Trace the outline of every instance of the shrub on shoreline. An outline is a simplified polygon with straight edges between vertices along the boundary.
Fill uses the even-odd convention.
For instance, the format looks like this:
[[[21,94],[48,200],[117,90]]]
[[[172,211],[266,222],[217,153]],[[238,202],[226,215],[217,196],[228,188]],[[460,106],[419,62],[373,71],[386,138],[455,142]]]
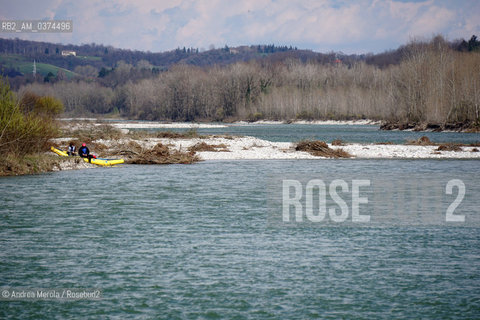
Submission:
[[[9,175],[31,173],[38,173],[38,171],[48,171],[48,165],[45,165],[38,155],[39,152],[46,150],[48,147],[50,139],[55,137],[59,132],[55,122],[55,116],[63,111],[63,104],[55,98],[46,96],[42,97],[28,92],[23,95],[21,99],[18,99],[11,90],[8,81],[0,76],[0,148],[2,148],[2,153],[0,159],[0,175]]]
[[[8,82],[4,79],[0,77],[0,145],[3,154],[13,154],[20,157],[29,154],[37,153],[45,149],[48,145],[49,140],[58,134],[58,130],[53,117],[63,110],[63,106],[60,101],[52,97],[41,97],[31,93],[27,93],[19,100],[10,89]]]

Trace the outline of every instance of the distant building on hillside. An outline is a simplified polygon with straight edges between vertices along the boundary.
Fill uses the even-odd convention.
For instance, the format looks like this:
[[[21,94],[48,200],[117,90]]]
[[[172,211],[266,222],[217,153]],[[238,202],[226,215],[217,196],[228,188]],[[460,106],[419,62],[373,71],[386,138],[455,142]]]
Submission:
[[[61,56],[76,56],[76,52],[74,51],[66,50],[62,50],[61,54],[63,55]]]

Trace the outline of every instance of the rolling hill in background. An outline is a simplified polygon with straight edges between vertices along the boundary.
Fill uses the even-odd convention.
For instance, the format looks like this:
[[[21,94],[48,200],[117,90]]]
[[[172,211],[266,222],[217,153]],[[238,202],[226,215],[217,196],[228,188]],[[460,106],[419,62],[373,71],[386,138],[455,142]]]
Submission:
[[[242,61],[262,60],[268,63],[282,62],[288,59],[298,60],[304,62],[310,61],[322,64],[333,64],[340,62],[349,66],[359,61],[382,68],[400,63],[408,49],[408,44],[395,49],[378,54],[355,54],[347,55],[340,52],[319,53],[309,50],[303,50],[290,46],[260,45],[241,46],[233,48],[226,47],[202,51],[197,48],[179,48],[169,51],[156,53],[122,49],[97,44],[69,45],[13,39],[6,39],[0,38],[0,73],[12,77],[30,74],[33,70],[33,60],[37,62],[37,72],[45,76],[50,72],[57,76],[58,70],[62,70],[67,78],[76,77],[75,68],[88,66],[93,68],[98,74],[104,68],[104,72],[115,68],[120,61],[135,66],[140,64],[146,65],[155,72],[164,71],[177,64],[184,64],[202,67],[216,65],[222,66]],[[458,40],[449,43],[450,47],[460,51],[471,51],[479,43],[474,35],[470,41]],[[76,56],[63,56],[62,51],[75,51]]]
[[[341,53],[319,53],[308,50],[302,50],[289,46],[262,45],[242,46],[233,48],[227,47],[202,51],[196,48],[179,48],[165,52],[157,53],[119,49],[113,47],[94,44],[74,45],[68,45],[13,39],[0,39],[0,69],[3,74],[12,77],[31,73],[33,69],[33,60],[37,62],[37,71],[45,76],[50,72],[56,75],[59,69],[64,71],[68,78],[75,76],[74,70],[78,67],[91,66],[99,72],[102,68],[106,70],[115,68],[120,61],[136,66],[140,63],[149,64],[151,68],[159,72],[169,69],[174,64],[184,64],[202,67],[216,65],[223,66],[241,61],[260,60],[265,60],[273,63],[290,59],[300,60],[304,62],[309,61],[324,63],[333,63],[340,58],[343,63],[351,64],[355,61],[368,59],[370,55],[345,55]],[[62,51],[75,51],[76,56],[63,56]]]
[[[474,35],[470,40],[448,41],[438,35],[428,41],[413,41],[396,49],[379,54],[346,55],[340,52],[321,53],[286,46],[264,45],[229,47],[201,51],[195,48],[179,48],[166,52],[157,53],[127,50],[94,44],[68,45],[12,39],[0,39],[0,72],[7,76],[11,88],[20,94],[31,92],[38,95],[51,95],[62,101],[66,113],[73,115],[118,115],[133,119],[181,121],[224,121],[270,119],[279,120],[302,119],[380,119],[392,121],[394,126],[443,126],[452,124],[454,128],[479,127],[478,74],[480,43]],[[32,75],[34,60],[38,71]]]
[[[17,72],[18,75],[22,75],[31,74],[33,71],[33,60],[27,57],[17,54],[2,54],[0,57],[0,65],[9,70],[14,70],[13,73]],[[71,79],[77,75],[76,73],[64,68],[58,67],[54,65],[35,61],[36,69],[37,74],[41,74],[42,76],[47,77],[49,73],[53,75],[57,75],[60,69],[64,73],[67,79]]]

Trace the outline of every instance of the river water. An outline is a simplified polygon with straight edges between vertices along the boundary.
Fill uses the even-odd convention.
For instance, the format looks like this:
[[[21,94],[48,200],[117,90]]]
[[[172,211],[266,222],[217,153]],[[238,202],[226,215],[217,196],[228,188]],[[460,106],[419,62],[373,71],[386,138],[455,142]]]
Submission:
[[[431,141],[441,143],[473,143],[480,142],[480,133],[440,132],[391,131],[379,130],[379,126],[375,125],[319,125],[297,124],[229,124],[225,127],[199,128],[195,130],[201,134],[225,134],[251,136],[270,141],[277,142],[296,142],[306,139],[311,139],[324,141],[329,143],[335,139],[339,139],[346,142],[357,143],[379,143],[390,142],[398,144],[402,144],[410,140],[415,140],[423,136],[427,136]],[[170,129],[161,128],[152,130],[183,132],[189,130],[185,128],[179,129]]]
[[[373,318],[396,319],[472,319],[480,317],[480,190],[478,184],[480,160],[279,160],[275,161],[211,161],[188,165],[151,166],[133,165],[0,179],[0,286],[2,291],[65,288],[94,288],[101,291],[101,299],[76,301],[4,299],[0,303],[0,318],[25,319],[103,318],[216,319],[230,318],[243,319],[369,319]],[[380,186],[372,194],[364,187],[371,203],[360,205],[362,214],[371,214],[371,222],[361,223],[324,221],[316,223],[307,220],[293,225],[284,224],[277,216],[282,179],[298,179],[303,186],[310,179],[323,179],[328,185],[334,178],[343,179],[351,187],[354,179],[371,179],[373,185]],[[437,190],[415,210],[405,205],[399,219],[379,219],[373,210],[386,204],[374,194],[399,185],[411,190],[413,179],[424,189]],[[464,222],[445,222],[445,212],[456,197],[456,188],[450,199],[444,187],[452,179],[462,180],[466,191],[453,215],[466,217]],[[402,200],[407,204],[418,202],[418,193],[404,192]],[[434,213],[433,220],[409,220],[430,211]],[[396,189],[395,196],[404,189]]]

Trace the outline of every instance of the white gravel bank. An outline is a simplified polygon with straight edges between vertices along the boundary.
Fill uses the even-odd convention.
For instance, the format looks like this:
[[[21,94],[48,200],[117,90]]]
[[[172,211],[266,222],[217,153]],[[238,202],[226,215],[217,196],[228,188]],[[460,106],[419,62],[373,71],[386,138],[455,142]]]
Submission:
[[[368,144],[364,145],[360,144],[350,144],[340,148],[342,148],[357,158],[365,158],[369,159],[380,158],[389,158],[422,159],[422,158],[429,159],[431,158],[436,159],[480,159],[480,152],[472,152],[473,147],[462,147],[462,151],[436,151],[439,146],[428,146],[406,145],[386,145]]]
[[[189,147],[202,142],[211,145],[225,145],[226,151],[203,151],[197,153],[202,160],[229,160],[252,159],[264,160],[285,159],[322,159],[308,153],[295,150],[295,143],[285,142],[272,142],[252,137],[246,136],[244,137],[213,137],[205,139],[196,138],[190,139],[154,138],[146,138],[142,140],[133,140],[145,148],[151,148],[159,142],[181,151],[186,151]],[[335,146],[329,145],[332,149],[341,148],[353,156],[353,158],[366,159],[480,159],[480,152],[471,152],[476,148],[472,147],[461,147],[462,151],[437,151],[438,146],[401,145],[401,144],[392,145],[370,144],[356,144],[355,143],[342,146]],[[128,139],[121,140],[96,140],[106,146],[118,149],[118,145],[125,145],[129,143]],[[69,139],[65,138],[63,139],[57,139],[57,142],[65,144]],[[95,150],[90,151],[95,154]]]
[[[222,128],[227,127],[227,125],[219,124],[212,124],[190,123],[171,123],[149,122],[127,122],[125,123],[110,123],[111,126],[121,129],[136,129],[134,128],[140,129],[167,128],[188,128],[192,129],[205,128]]]
[[[319,157],[314,156],[306,152],[296,151],[294,143],[286,142],[272,142],[252,137],[236,137],[232,139],[222,138],[196,139],[151,139],[139,142],[145,147],[151,148],[159,142],[169,145],[173,148],[185,151],[191,146],[202,142],[212,145],[217,145],[224,144],[229,151],[201,152],[197,152],[201,159],[206,160],[227,160],[250,159],[268,160],[273,159],[319,159]],[[329,145],[332,149],[341,148],[351,154],[354,158],[369,159],[391,159],[395,158],[402,159],[480,159],[480,152],[472,152],[473,147],[462,147],[462,151],[435,151],[439,146],[393,145],[361,144],[349,144],[341,147]],[[108,145],[106,140],[101,142]]]

